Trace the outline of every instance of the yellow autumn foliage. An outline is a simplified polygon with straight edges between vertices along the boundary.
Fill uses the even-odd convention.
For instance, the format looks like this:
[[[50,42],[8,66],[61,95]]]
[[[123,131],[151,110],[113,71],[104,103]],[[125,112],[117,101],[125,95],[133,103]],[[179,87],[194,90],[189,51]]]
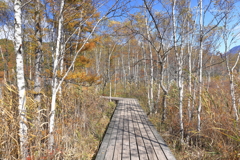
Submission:
[[[71,72],[71,74],[70,72],[66,78],[66,80],[72,81],[77,83],[81,83],[81,85],[87,85],[85,84],[91,85],[95,83],[98,84],[99,82],[100,77],[92,74],[88,74],[85,72]]]

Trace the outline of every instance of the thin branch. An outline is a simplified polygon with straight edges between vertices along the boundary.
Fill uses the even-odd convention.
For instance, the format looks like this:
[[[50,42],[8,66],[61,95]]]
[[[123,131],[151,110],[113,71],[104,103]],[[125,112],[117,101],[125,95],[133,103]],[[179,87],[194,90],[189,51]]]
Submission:
[[[62,78],[62,79],[59,83],[57,87],[56,92],[57,92],[62,84],[64,79],[65,79],[72,68],[75,62],[78,55],[81,51],[92,35],[95,31],[99,23],[112,12],[114,7],[116,6],[119,1],[120,0],[116,1],[114,5],[110,8],[106,14],[99,19],[93,28],[91,32],[88,36],[84,41],[83,44],[79,50],[78,50],[73,58],[72,62],[70,66]]]
[[[233,71],[237,64],[239,60],[240,54],[240,52],[239,52],[236,60],[234,65],[231,70]]]
[[[24,7],[28,4],[32,2],[34,0],[29,0],[29,1],[25,3],[20,7],[23,8]]]

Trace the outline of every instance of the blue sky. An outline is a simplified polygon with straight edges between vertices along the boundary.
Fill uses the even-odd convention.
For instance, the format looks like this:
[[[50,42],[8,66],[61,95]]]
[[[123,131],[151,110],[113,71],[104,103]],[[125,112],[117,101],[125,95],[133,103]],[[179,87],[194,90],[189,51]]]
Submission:
[[[211,14],[216,14],[223,11],[221,11],[213,8],[210,8],[210,9],[206,14],[204,18],[204,25],[206,26],[210,24],[210,23],[214,18],[215,17]],[[128,5],[128,7],[131,6],[130,9],[131,7],[130,13],[133,13],[139,11],[139,7],[138,9],[133,6],[138,6],[143,5],[143,0],[131,0],[131,1]],[[196,0],[192,0],[191,3],[191,7],[195,13],[195,14],[199,14],[198,3],[200,1]],[[224,44],[222,43],[222,39],[220,38],[218,42],[220,44],[218,48],[216,48],[215,52],[217,51],[224,52]],[[160,10],[158,11],[164,10],[157,0],[155,2],[155,4],[154,8],[156,11]],[[227,49],[230,49],[235,46],[240,45],[240,41],[236,39],[236,43],[234,43]],[[234,30],[233,29],[233,34],[240,32],[240,26],[236,26]],[[203,6],[205,9],[208,4],[209,4],[210,0],[203,0]],[[107,4],[110,6],[112,5],[114,1],[113,0],[109,0],[111,1]],[[235,4],[237,9],[238,8],[240,7],[240,2],[239,2]],[[118,18],[114,19],[120,21],[124,20],[124,18]],[[240,10],[236,9],[235,11],[238,15]],[[217,24],[216,23],[216,20],[214,20],[212,24],[213,25]],[[236,22],[237,20],[237,19],[233,21],[232,24]],[[199,20],[197,17],[196,21],[199,22]],[[240,17],[240,16],[237,16],[237,18]],[[221,26],[222,26],[222,24],[218,25]],[[213,3],[212,6],[210,7],[213,7]],[[210,13],[211,12],[213,13]]]
[[[130,3],[127,4],[127,8],[129,9],[130,13],[133,13],[139,11],[140,9],[135,6],[138,6],[143,5],[143,0],[130,0]],[[99,10],[102,12],[106,12],[107,9],[109,9],[109,7],[113,5],[116,0],[108,0],[110,1],[106,3],[108,4]],[[213,18],[213,16],[208,12],[207,11],[205,18],[205,25],[209,24],[209,23]],[[6,26],[0,25],[0,38],[5,38],[5,35],[3,35],[3,26],[6,32],[11,30]],[[195,12],[195,13],[197,12],[198,0],[192,0],[191,3],[191,7],[194,8],[197,10],[193,9]],[[220,37],[219,42],[220,44],[218,50],[222,52],[224,51],[224,46]],[[235,9],[236,14],[239,14],[240,10],[240,2],[237,2],[236,5],[236,11]],[[234,34],[240,32],[240,25],[237,25],[233,31]],[[228,48],[230,49],[235,46],[240,45],[240,41],[236,39],[236,43],[232,44],[233,45]],[[158,10],[160,11],[164,9],[160,6],[162,5],[157,5],[153,8],[157,11]],[[209,2],[209,0],[203,0],[203,5],[206,6]],[[117,17],[116,19],[119,21],[120,21],[124,20],[127,16],[126,14],[125,17],[121,18]],[[236,16],[236,20],[233,21],[232,24],[235,23],[240,16]],[[128,0],[124,0],[123,3],[126,3],[127,1]],[[217,10],[214,12],[218,12]],[[0,0],[0,1],[4,1],[2,0]],[[238,38],[240,37],[239,35]],[[157,0],[156,1],[157,3]],[[220,25],[221,27],[221,24]]]

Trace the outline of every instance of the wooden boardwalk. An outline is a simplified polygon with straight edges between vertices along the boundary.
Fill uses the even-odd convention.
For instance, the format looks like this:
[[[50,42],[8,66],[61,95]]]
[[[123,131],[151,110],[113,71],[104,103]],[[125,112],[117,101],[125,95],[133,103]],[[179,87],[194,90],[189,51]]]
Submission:
[[[136,99],[110,98],[119,102],[118,103],[111,120],[95,160],[120,160],[124,159],[129,160],[175,160],[175,158],[161,137],[153,126],[148,120],[146,115],[141,108],[137,100]]]

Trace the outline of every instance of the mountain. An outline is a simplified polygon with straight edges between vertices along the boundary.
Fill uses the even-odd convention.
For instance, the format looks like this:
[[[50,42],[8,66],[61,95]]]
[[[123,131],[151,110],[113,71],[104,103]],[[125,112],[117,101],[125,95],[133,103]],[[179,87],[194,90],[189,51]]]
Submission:
[[[236,46],[231,49],[226,53],[228,54],[236,54],[240,52],[240,45]]]

